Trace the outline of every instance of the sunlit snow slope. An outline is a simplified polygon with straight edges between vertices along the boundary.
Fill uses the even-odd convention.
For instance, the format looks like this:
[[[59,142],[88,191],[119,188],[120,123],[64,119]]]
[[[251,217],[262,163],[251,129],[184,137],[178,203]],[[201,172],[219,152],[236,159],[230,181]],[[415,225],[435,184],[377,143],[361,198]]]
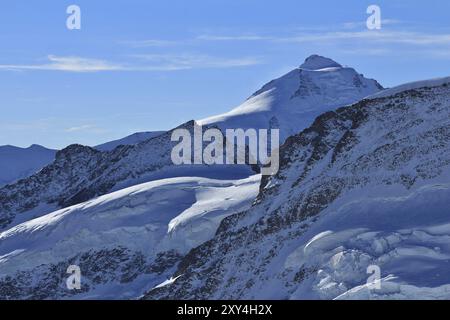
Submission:
[[[220,222],[226,216],[249,208],[258,192],[260,176],[256,175],[246,179],[233,181],[188,177],[165,179],[134,186],[31,220],[0,233],[0,298],[58,298],[65,297],[88,298],[134,298],[165,280],[182,256],[192,248],[213,237]],[[65,287],[66,269],[71,264],[79,265],[83,274],[81,292],[70,291]]]

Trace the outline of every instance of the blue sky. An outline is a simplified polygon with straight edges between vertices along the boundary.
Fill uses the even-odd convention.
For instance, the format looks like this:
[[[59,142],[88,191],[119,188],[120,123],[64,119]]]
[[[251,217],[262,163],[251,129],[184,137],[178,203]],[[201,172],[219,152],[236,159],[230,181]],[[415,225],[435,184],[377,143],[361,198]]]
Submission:
[[[105,1],[101,0],[41,1],[10,0],[0,3],[0,145],[9,144],[25,147],[35,143],[55,148],[61,148],[72,143],[92,145],[119,138],[134,132],[168,129],[186,121],[222,113],[236,106],[265,83],[300,65],[308,55],[315,53],[330,57],[342,64],[352,66],[367,77],[374,78],[387,87],[410,81],[450,75],[450,2],[446,0],[409,1],[317,0],[312,1],[290,0],[267,1],[259,0],[123,0]],[[366,29],[367,7],[372,4],[380,5],[383,22],[381,31],[373,31]],[[82,30],[67,30],[66,25],[66,8],[73,3],[81,7]]]

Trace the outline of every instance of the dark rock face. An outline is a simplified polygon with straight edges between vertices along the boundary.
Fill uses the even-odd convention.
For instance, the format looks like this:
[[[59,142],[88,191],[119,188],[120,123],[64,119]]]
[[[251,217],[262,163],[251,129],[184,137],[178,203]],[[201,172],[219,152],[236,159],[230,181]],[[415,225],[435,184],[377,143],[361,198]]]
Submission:
[[[89,251],[81,253],[65,261],[50,264],[42,265],[31,270],[17,272],[15,275],[0,278],[0,300],[26,299],[33,300],[56,299],[71,299],[89,292],[98,286],[107,285],[111,283],[118,283],[126,286],[142,275],[151,275],[158,276],[169,271],[175,267],[181,258],[181,255],[174,251],[160,252],[156,259],[148,259],[146,254],[139,251],[135,251],[122,247],[115,247],[96,251]],[[81,289],[68,290],[66,283],[68,277],[67,268],[72,265],[80,266],[81,273]]]
[[[269,287],[274,280],[279,285],[277,298],[290,296],[297,288],[299,283],[307,281],[309,275],[317,271],[317,266],[304,266],[297,270],[286,269],[277,264],[279,254],[293,246],[297,240],[321,215],[331,205],[351,192],[373,188],[379,190],[394,185],[407,190],[450,172],[450,91],[445,85],[405,91],[392,96],[362,101],[354,105],[326,113],[317,118],[313,125],[299,134],[288,138],[280,151],[280,170],[274,177],[263,177],[258,198],[250,210],[225,218],[213,239],[194,249],[181,261],[175,274],[180,277],[174,284],[150,291],[145,295],[145,299],[252,299],[255,292]]]

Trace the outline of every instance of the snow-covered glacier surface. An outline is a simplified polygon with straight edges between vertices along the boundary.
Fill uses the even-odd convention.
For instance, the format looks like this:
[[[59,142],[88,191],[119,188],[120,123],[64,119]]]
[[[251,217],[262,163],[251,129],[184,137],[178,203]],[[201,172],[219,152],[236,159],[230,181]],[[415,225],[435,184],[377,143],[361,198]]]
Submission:
[[[323,219],[319,219],[299,240],[307,243],[286,254],[284,269],[297,268],[306,262],[311,266],[318,265],[315,275],[296,289],[288,298],[293,299],[301,299],[306,297],[326,299],[446,299],[450,298],[450,276],[447,271],[450,267],[450,221],[448,207],[450,196],[450,183],[431,183],[416,190],[408,192],[392,192],[390,196],[349,198],[341,200],[342,205],[333,206],[326,210]],[[381,275],[379,286],[368,280],[371,275],[370,265],[379,268]]]
[[[221,220],[228,215],[249,208],[258,192],[260,176],[256,175],[243,180],[217,180],[193,177],[170,178],[147,183],[120,190],[81,204],[56,211],[16,226],[0,234],[0,298],[62,298],[74,295],[78,298],[134,298],[166,279],[169,270],[175,266],[180,258],[192,248],[213,237]],[[79,265],[82,271],[83,291],[79,292],[66,290],[64,279],[68,277],[64,269],[72,264]]]

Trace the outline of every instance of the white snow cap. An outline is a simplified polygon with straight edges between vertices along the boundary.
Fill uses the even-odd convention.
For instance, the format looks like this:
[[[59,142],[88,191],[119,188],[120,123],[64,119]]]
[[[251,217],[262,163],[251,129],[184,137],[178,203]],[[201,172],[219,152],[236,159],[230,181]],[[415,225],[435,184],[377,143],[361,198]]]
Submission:
[[[280,128],[280,142],[284,142],[287,137],[298,133],[313,123],[316,117],[323,113],[343,106],[352,104],[368,96],[378,92],[383,88],[374,80],[366,78],[351,67],[344,67],[331,59],[316,55],[310,55],[301,66],[264,85],[242,104],[227,113],[206,118],[198,121],[201,125],[215,125],[224,130],[232,128],[241,128],[245,130],[252,128],[260,129],[269,128]]]
[[[328,68],[340,68],[343,66],[329,58],[314,54],[314,55],[309,56],[305,61],[300,67],[301,69],[314,70],[318,70]]]

